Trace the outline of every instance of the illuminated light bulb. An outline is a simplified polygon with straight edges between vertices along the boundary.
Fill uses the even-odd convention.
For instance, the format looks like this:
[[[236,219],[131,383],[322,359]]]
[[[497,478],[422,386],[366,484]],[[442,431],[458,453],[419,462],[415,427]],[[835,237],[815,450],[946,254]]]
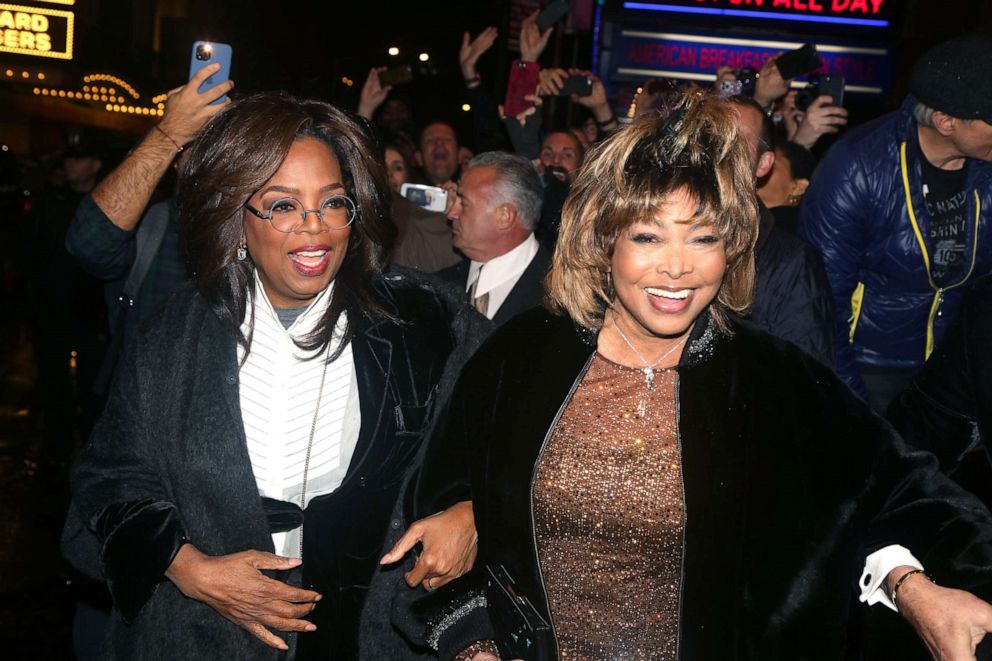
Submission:
[[[387,51],[390,56],[398,56],[399,54],[399,48],[394,46],[395,47],[390,47]]]
[[[465,112],[467,112],[471,110],[471,108],[470,104],[466,103],[461,106],[461,109]]]
[[[40,80],[44,80],[46,79],[46,75],[42,72],[40,72],[37,74],[37,78]]]
[[[8,76],[9,77],[14,75],[12,70],[11,69],[7,69],[5,73],[7,77]]]
[[[64,97],[65,96],[65,92],[63,90],[59,90],[58,92],[58,96],[60,97]]]
[[[115,104],[114,106],[113,104],[113,109],[115,112],[119,112],[120,110],[120,106]]]
[[[34,88],[33,90],[33,94],[35,95],[39,95],[41,92],[42,91],[38,88]]]
[[[29,72],[25,71],[23,71],[21,75],[23,76],[21,77],[26,79],[30,77],[30,76]]]
[[[91,100],[91,95],[87,93],[84,95],[85,100]]]
[[[424,52],[423,52],[418,55],[420,62],[425,62],[429,61],[430,57],[428,53]]]
[[[107,111],[111,111],[113,110],[113,106],[110,104],[106,104],[106,109]]]

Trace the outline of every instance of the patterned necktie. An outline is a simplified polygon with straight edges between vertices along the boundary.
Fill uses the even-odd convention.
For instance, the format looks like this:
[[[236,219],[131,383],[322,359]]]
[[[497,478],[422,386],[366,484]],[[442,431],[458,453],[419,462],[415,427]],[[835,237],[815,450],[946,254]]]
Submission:
[[[489,293],[487,292],[479,296],[474,295],[476,291],[480,278],[481,280],[481,266],[480,270],[468,293],[469,298],[474,308],[482,314],[487,316],[489,297]]]

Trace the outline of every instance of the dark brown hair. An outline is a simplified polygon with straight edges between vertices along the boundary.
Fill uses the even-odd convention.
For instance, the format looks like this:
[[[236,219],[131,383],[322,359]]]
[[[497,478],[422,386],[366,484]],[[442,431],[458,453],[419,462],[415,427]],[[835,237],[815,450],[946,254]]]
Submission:
[[[361,126],[346,113],[323,101],[299,99],[283,92],[266,92],[240,99],[210,121],[189,148],[189,155],[180,173],[177,192],[184,251],[196,286],[223,322],[239,330],[247,312],[250,288],[254,292],[254,264],[250,257],[239,261],[235,256],[243,235],[244,203],[276,173],[297,138],[315,138],[327,144],[339,160],[347,192],[358,208],[351,230],[346,255],[334,279],[335,285],[326,314],[312,333],[297,342],[302,349],[324,349],[330,341],[341,312],[348,312],[348,323],[337,353],[344,349],[351,337],[353,321],[362,315],[376,319],[390,316],[371,295],[371,280],[386,268],[396,230],[390,219],[390,199],[386,173],[373,140]],[[251,337],[238,336],[250,351]]]

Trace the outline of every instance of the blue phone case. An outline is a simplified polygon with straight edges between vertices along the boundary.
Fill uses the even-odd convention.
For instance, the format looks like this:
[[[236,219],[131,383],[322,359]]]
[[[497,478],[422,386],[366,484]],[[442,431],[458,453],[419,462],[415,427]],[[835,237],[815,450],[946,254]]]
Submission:
[[[232,54],[232,49],[230,45],[221,43],[201,41],[195,41],[191,53],[189,78],[191,79],[194,75],[208,65],[215,63],[220,63],[221,67],[219,71],[207,78],[197,91],[202,93],[211,88],[230,79],[230,73]],[[198,59],[197,54],[199,46],[211,46],[210,58],[206,59]],[[223,103],[227,99],[227,94],[210,103],[216,105]]]

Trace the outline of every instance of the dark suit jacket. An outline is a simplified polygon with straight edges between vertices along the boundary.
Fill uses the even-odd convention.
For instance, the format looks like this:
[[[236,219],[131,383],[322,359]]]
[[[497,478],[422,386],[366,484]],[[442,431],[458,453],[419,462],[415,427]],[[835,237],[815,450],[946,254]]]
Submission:
[[[270,530],[248,456],[239,400],[236,330],[223,324],[200,294],[187,285],[141,330],[126,356],[103,415],[73,474],[73,501],[62,544],[67,559],[84,573],[107,582],[114,600],[109,657],[127,659],[279,659],[279,654],[202,603],[185,597],[162,574],[186,540],[208,555],[224,555],[252,549],[273,552]],[[360,616],[388,534],[406,527],[394,514],[401,487],[418,460],[422,438],[463,361],[474,348],[480,317],[447,289],[408,273],[391,273],[372,280],[370,286],[380,302],[398,321],[370,320],[357,311],[349,315],[355,331],[351,346],[357,375],[362,422],[358,442],[342,485],[332,493],[313,499],[305,513],[303,583],[319,591],[324,597],[310,617],[319,627],[316,633],[299,635],[300,659],[358,659]]]
[[[520,276],[510,293],[492,318],[492,322],[498,327],[522,312],[541,305],[545,294],[543,281],[551,266],[551,254],[544,246],[540,246],[537,252],[526,269]],[[463,292],[467,284],[470,266],[470,260],[466,258],[457,264],[437,272],[437,276],[458,286]]]

